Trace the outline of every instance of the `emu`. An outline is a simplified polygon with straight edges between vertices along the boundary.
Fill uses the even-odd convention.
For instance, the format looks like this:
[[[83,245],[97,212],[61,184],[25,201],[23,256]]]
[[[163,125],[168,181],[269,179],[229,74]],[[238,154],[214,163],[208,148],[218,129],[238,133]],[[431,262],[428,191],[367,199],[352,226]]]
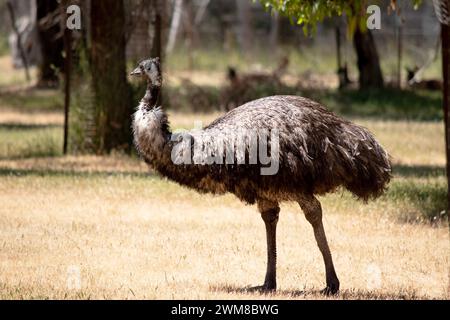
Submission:
[[[147,81],[147,89],[133,117],[134,140],[137,150],[147,164],[162,175],[180,184],[204,193],[220,194],[231,193],[247,204],[256,204],[265,225],[267,241],[267,269],[263,285],[252,289],[265,290],[276,290],[276,230],[280,210],[279,203],[285,201],[297,201],[312,227],[316,241],[324,260],[326,275],[326,287],[322,293],[333,294],[338,292],[340,283],[336,274],[322,221],[322,207],[316,196],[331,192],[342,186],[364,201],[379,196],[384,192],[391,177],[390,157],[367,129],[340,118],[318,103],[300,96],[271,96],[249,102],[228,112],[200,130],[194,130],[181,134],[171,133],[167,115],[157,103],[162,84],[159,57],[141,61],[131,75],[141,77]],[[279,153],[279,166],[276,174],[262,175],[260,171],[264,164],[197,163],[178,161],[192,151],[196,142],[206,139],[211,145],[217,145],[221,141],[239,147],[233,134],[241,129],[254,130],[275,130],[279,133],[278,146],[271,148]],[[247,145],[245,159],[251,155]],[[183,143],[185,137],[189,138],[187,143]]]

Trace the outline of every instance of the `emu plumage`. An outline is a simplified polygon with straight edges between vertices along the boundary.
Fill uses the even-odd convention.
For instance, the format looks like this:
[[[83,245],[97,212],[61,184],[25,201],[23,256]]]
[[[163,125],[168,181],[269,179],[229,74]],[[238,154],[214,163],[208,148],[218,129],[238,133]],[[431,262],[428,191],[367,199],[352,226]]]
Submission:
[[[261,289],[276,289],[276,227],[279,211],[279,203],[283,201],[297,201],[304,212],[307,219],[312,225],[317,242],[324,259],[326,271],[326,293],[336,293],[340,287],[334,268],[322,223],[322,212],[320,203],[314,196],[331,192],[341,186],[347,189],[357,197],[364,200],[376,197],[383,193],[391,177],[391,167],[389,156],[367,129],[340,118],[318,103],[303,97],[293,96],[273,96],[252,101],[230,111],[201,130],[195,130],[185,133],[193,142],[207,138],[214,144],[219,132],[231,145],[236,143],[232,133],[243,129],[252,130],[277,130],[279,138],[279,168],[275,175],[261,175],[261,164],[181,164],[174,162],[174,147],[178,148],[177,152],[183,155],[187,148],[193,148],[193,143],[179,143],[183,135],[171,133],[167,116],[163,109],[157,105],[158,96],[162,80],[158,58],[142,61],[132,74],[144,77],[148,84],[147,91],[134,116],[133,123],[135,144],[140,154],[149,165],[165,177],[201,192],[208,192],[216,194],[233,193],[241,200],[249,204],[257,203],[266,227],[268,250],[268,262],[265,282]]]

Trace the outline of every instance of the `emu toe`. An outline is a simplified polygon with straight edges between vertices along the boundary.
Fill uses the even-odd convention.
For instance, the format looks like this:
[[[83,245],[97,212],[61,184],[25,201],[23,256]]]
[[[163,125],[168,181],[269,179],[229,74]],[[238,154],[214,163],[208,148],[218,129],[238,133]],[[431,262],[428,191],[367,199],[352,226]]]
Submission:
[[[335,282],[334,282],[327,284],[326,288],[321,291],[321,294],[329,296],[330,295],[336,295],[339,291],[339,281]]]
[[[256,286],[248,288],[247,291],[252,292],[258,292],[265,293],[272,292],[276,291],[276,285],[264,284],[260,286]]]

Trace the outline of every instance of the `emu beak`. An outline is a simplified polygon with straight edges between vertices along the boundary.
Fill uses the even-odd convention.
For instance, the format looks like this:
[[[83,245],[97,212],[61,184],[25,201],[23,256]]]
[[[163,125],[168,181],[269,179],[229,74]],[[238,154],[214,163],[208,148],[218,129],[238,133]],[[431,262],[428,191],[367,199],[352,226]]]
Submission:
[[[130,74],[130,76],[140,76],[142,75],[142,71],[141,71],[140,67],[137,67],[137,68],[133,70]]]

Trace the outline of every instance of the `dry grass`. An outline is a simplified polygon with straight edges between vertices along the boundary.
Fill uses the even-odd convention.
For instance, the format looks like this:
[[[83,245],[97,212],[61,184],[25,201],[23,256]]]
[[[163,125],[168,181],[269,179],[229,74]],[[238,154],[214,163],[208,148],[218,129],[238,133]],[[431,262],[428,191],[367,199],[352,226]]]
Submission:
[[[48,92],[40,92],[29,101],[14,93],[11,84],[24,87],[23,73],[10,70],[8,58],[0,58],[1,84],[9,84],[0,109],[0,299],[80,299],[191,298],[256,299],[323,299],[318,292],[324,285],[323,263],[310,227],[295,204],[285,204],[282,208],[278,237],[279,250],[278,291],[270,296],[246,292],[245,287],[261,284],[264,276],[266,255],[264,225],[255,208],[242,205],[231,195],[216,197],[198,194],[151,174],[140,160],[120,155],[106,157],[90,156],[47,157],[60,154],[62,125],[62,114],[56,110],[54,101],[45,96]],[[438,216],[441,204],[434,199],[440,198],[445,186],[443,171],[445,160],[442,124],[436,122],[374,121],[354,119],[372,130],[391,153],[398,170],[387,195],[366,205],[356,201],[344,192],[321,198],[324,209],[324,222],[343,289],[337,299],[449,299],[450,241],[445,221],[413,223],[408,217],[420,217],[425,211]],[[173,128],[192,128],[197,120],[206,125],[219,114],[185,114],[171,112],[170,117]],[[218,85],[201,74],[187,74],[194,82]],[[38,111],[45,101],[48,112]],[[222,79],[218,72],[214,78]]]
[[[231,196],[219,197],[203,196],[156,177],[144,177],[130,174],[103,176],[76,174],[65,176],[40,176],[31,174],[22,176],[4,176],[0,184],[0,235],[2,249],[0,253],[0,298],[7,298],[201,298],[223,298],[227,299],[256,298],[324,298],[316,293],[323,286],[324,274],[320,254],[315,244],[311,229],[296,206],[290,205],[283,206],[279,227],[279,291],[271,297],[245,293],[241,290],[249,285],[259,284],[263,280],[265,263],[265,244],[263,223],[254,208],[243,206]],[[434,228],[421,224],[399,224],[383,214],[384,208],[373,205],[367,207],[358,203],[334,203],[328,199],[325,203],[325,223],[343,290],[339,298],[448,298],[449,246],[448,229],[440,227]],[[73,270],[79,270],[81,277],[81,289],[68,290],[68,285],[75,274]]]
[[[16,110],[10,109],[6,109],[2,108],[0,116],[0,124],[15,124],[15,123],[23,125],[39,125],[48,126],[63,125],[63,113],[55,111],[51,112],[21,112]]]
[[[293,204],[283,204],[278,234],[279,252],[278,291],[270,295],[245,292],[247,286],[262,284],[265,268],[265,235],[263,223],[255,208],[243,206],[231,195],[220,197],[201,195],[147,173],[147,167],[137,159],[117,155],[108,157],[61,157],[0,160],[0,299],[118,298],[199,299],[221,298],[226,299],[323,299],[318,292],[324,285],[324,267],[311,230],[298,207]],[[410,299],[449,298],[449,234],[445,224],[405,223],[398,219],[402,214],[419,210],[416,204],[395,193],[367,205],[355,201],[347,194],[336,194],[321,198],[325,212],[325,224],[343,289],[337,299]],[[356,121],[371,128],[393,154],[396,163],[407,166],[440,167],[444,164],[442,129],[440,123]],[[45,122],[45,115],[26,116],[12,114],[9,110],[0,116],[1,123],[51,124],[59,126],[61,119],[52,115]],[[392,185],[398,189],[406,183],[415,185],[444,184],[443,176],[398,175]],[[217,114],[191,115],[173,113],[170,118],[175,128],[191,128],[195,121],[209,122]]]
[[[442,122],[426,122],[404,121],[372,121],[356,119],[357,123],[367,127],[371,130],[390,153],[395,164],[414,165],[441,166],[445,166],[445,153],[444,126]]]

